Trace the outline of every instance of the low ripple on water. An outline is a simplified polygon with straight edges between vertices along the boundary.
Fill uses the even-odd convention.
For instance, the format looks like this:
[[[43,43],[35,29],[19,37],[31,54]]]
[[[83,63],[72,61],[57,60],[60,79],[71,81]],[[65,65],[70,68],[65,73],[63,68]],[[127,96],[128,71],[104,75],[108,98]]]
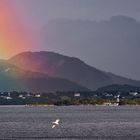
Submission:
[[[85,139],[92,140],[140,140],[140,107],[104,107],[84,106],[80,106],[58,107],[27,107],[21,106],[23,107],[0,107],[0,140],[47,140],[76,140]],[[58,118],[62,121],[60,126],[54,129],[51,129],[51,122]]]

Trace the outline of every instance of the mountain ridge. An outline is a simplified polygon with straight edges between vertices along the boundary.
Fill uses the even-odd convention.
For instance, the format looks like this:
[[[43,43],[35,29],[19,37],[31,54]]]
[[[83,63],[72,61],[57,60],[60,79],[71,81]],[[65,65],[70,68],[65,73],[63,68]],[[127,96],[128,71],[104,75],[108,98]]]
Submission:
[[[99,70],[87,64],[81,60],[77,58],[73,57],[70,57],[56,53],[52,52],[43,51],[39,52],[24,52],[17,55],[8,60],[11,64],[14,64],[19,67],[24,68],[27,70],[34,71],[47,74],[53,77],[63,78],[68,79],[73,82],[77,83],[92,90],[95,90],[101,87],[113,84],[128,84],[133,85],[140,86],[140,81],[134,80],[133,80],[120,76],[110,73]]]

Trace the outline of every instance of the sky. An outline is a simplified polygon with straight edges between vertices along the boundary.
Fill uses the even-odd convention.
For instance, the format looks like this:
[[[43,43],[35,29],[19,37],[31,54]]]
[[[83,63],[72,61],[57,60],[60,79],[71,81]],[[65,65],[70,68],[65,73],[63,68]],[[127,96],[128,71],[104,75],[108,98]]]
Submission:
[[[14,0],[13,1],[9,0],[0,0],[0,58],[8,58],[22,51],[25,51],[30,48],[35,49],[36,47],[37,41],[35,42],[34,43],[35,37],[35,35],[29,31],[27,30],[31,28],[29,23],[27,19],[22,19],[22,13],[19,9],[19,13],[18,10],[18,6],[11,2],[14,2]],[[34,47],[32,47],[33,45]],[[28,22],[25,22],[26,21]]]
[[[39,35],[37,32],[43,28],[47,24],[49,20],[63,18],[78,20],[91,20],[96,21],[109,20],[110,17],[117,15],[122,15],[129,16],[136,19],[138,21],[140,21],[140,10],[139,6],[140,4],[140,0],[0,0],[0,59],[6,58],[6,59],[20,52],[29,50],[34,51],[39,51],[40,49],[47,50],[51,50],[51,47],[47,46],[43,48],[40,45],[40,40],[37,39]],[[140,80],[139,68],[136,72],[128,69],[124,69],[118,68],[113,68],[112,65],[105,66],[102,61],[102,59],[99,61],[95,59],[94,63],[92,63],[92,56],[88,56],[88,52],[92,51],[88,47],[86,51],[85,57],[80,56],[80,54],[76,54],[75,49],[71,48],[70,53],[67,51],[62,51],[62,54],[70,55],[74,54],[89,64],[98,68],[108,71],[114,72],[120,75],[124,75],[124,76]],[[77,52],[81,52],[81,54],[84,54],[84,50],[79,49]],[[128,62],[128,66],[131,66],[131,62]],[[97,50],[102,54],[102,50]],[[124,63],[119,64],[117,61],[118,66]],[[115,62],[110,62],[113,63]]]
[[[23,17],[28,21],[25,21],[32,25],[32,27],[39,28],[44,25],[45,25],[48,20],[57,18],[61,18],[80,19],[99,20],[107,19],[114,15],[124,15],[133,17],[140,21],[140,15],[139,17],[140,10],[139,6],[140,4],[140,0],[12,0],[12,4],[19,13],[19,18],[23,19]],[[7,0],[5,1],[9,1],[11,0]],[[3,1],[5,0],[0,0]]]

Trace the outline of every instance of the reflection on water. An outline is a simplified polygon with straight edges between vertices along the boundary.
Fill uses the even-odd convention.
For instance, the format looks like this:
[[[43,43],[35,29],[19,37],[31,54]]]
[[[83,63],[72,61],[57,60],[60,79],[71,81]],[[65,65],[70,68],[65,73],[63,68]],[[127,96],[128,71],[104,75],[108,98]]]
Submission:
[[[133,107],[125,106],[112,107],[106,106],[108,107],[98,106],[99,107],[93,106],[76,106],[58,107],[54,106],[48,107],[40,107],[18,106],[14,106],[10,107],[6,106],[4,107],[0,107],[0,139],[10,139],[17,140],[21,139],[28,140],[41,139],[41,140],[45,139],[50,140],[56,139],[61,140],[59,139],[65,140],[69,139],[74,140],[82,139],[109,140],[131,140],[135,139],[136,140],[140,138],[140,108],[137,106]],[[59,127],[52,129],[52,121],[57,120],[55,119],[60,118],[61,124]]]

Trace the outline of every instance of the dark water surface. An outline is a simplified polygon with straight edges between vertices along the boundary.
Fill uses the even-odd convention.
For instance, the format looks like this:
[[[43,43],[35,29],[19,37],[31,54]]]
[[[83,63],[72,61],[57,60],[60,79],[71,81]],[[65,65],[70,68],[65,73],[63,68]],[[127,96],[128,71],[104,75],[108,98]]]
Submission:
[[[99,106],[76,106],[58,107],[54,106],[48,107],[11,106],[0,106],[0,140],[58,140],[140,140],[140,106],[123,106],[113,107],[105,106],[107,107]],[[60,126],[54,129],[51,128],[52,125],[51,122],[58,118],[60,118],[61,122]]]

